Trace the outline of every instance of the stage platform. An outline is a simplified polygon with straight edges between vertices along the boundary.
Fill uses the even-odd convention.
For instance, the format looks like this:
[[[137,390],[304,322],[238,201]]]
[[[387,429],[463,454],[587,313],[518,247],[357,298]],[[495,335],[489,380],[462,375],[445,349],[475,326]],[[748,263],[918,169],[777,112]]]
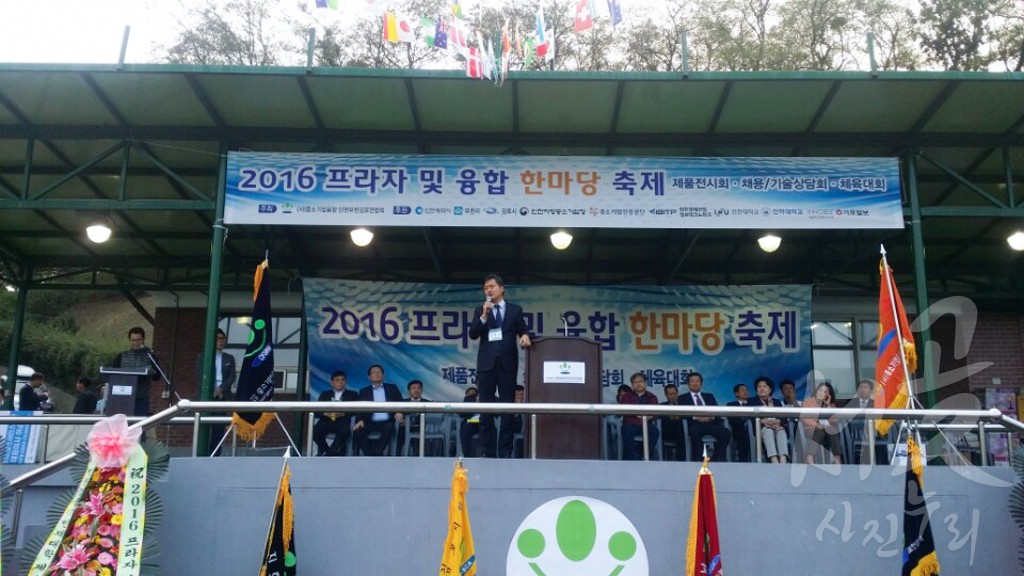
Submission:
[[[697,463],[471,459],[464,461],[469,480],[468,503],[480,575],[591,576],[646,574],[657,576],[682,573],[694,486],[699,468]],[[797,574],[898,574],[901,566],[903,469],[724,463],[711,465],[717,489],[722,562],[726,574],[792,575]],[[437,458],[360,458],[291,458],[299,574],[306,576],[348,574],[383,576],[436,574],[447,528],[447,515],[453,460]],[[167,479],[157,485],[165,510],[159,530],[161,574],[256,574],[269,523],[282,461],[276,457],[173,458]],[[1006,508],[1013,476],[1009,468],[932,466],[924,470],[931,522],[943,574],[1016,574],[1019,533]],[[26,489],[20,524],[19,546],[44,529],[47,504],[72,482],[66,471]],[[622,531],[637,544],[635,551],[612,559],[608,539]],[[527,528],[538,531],[545,546],[539,556],[536,546],[520,548],[517,535]],[[564,551],[588,551],[587,542],[566,543],[567,534],[590,533],[590,552],[578,560],[566,558]],[[30,467],[10,465],[4,472],[10,479]]]

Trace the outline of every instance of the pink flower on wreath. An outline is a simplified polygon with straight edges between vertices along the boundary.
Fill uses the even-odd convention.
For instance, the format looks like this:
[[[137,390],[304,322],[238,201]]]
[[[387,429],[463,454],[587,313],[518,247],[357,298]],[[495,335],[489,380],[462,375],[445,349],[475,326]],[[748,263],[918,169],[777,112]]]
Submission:
[[[103,552],[98,555],[97,559],[101,565],[113,566],[116,560],[113,555],[107,552]]]
[[[125,415],[117,414],[94,424],[88,438],[88,446],[93,460],[99,468],[121,468],[126,465],[133,450],[137,446],[142,433],[141,429],[129,429]]]
[[[91,516],[102,516],[106,511],[103,500],[103,494],[95,492],[89,496],[89,500],[83,504],[82,508],[85,514]]]
[[[86,563],[89,559],[88,553],[80,546],[76,546],[76,547],[66,552],[61,558],[57,565],[58,568],[66,570],[73,570]]]
[[[102,536],[110,536],[112,532],[111,526],[109,524],[101,523],[97,529],[97,533]]]

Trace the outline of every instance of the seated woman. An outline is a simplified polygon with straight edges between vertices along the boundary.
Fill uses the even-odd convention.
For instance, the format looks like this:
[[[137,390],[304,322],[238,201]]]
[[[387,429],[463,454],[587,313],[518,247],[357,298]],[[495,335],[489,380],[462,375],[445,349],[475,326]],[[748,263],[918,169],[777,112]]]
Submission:
[[[779,418],[762,418],[760,422],[761,428],[761,440],[767,456],[772,463],[788,463],[789,447],[788,435],[785,424]],[[757,397],[750,402],[751,406],[782,407],[782,402],[772,397],[774,390],[774,384],[771,379],[766,376],[760,376],[754,382]]]
[[[802,418],[805,434],[808,439],[808,443],[805,455],[807,464],[814,464],[814,457],[818,447],[823,446],[827,440],[834,464],[841,464],[841,449],[839,437],[840,430],[836,423],[836,417],[826,418],[809,418]],[[802,407],[836,408],[834,388],[827,382],[823,382],[816,387],[814,397],[805,399]]]

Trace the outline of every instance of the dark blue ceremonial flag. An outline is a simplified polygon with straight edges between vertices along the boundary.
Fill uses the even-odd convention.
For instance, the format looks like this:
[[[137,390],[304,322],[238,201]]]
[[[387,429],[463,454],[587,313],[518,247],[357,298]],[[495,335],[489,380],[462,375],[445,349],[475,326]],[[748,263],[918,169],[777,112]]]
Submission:
[[[923,491],[923,466],[919,448],[911,434],[907,441],[908,449],[908,457],[905,484],[903,539],[903,559],[902,576],[934,576],[939,574],[940,568],[930,525],[927,507]]]
[[[264,282],[264,273],[269,267],[269,263],[266,259],[256,268],[254,280],[254,306],[250,326],[251,330],[237,385],[236,400],[246,402],[259,402],[273,400],[274,377],[273,337],[269,281]],[[249,441],[258,439],[275,416],[271,413],[245,412],[233,414],[233,424],[239,437]]]

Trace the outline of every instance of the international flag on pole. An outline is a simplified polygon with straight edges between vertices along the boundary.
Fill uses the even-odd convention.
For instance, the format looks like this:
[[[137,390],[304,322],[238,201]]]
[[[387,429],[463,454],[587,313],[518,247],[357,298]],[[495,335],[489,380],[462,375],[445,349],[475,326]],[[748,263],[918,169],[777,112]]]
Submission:
[[[542,7],[539,7],[535,15],[535,23],[536,31],[535,35],[536,41],[536,52],[537,56],[545,58],[546,62],[554,59],[554,39],[553,34],[547,31],[546,23]]]
[[[620,0],[607,0],[607,4],[609,13],[609,18],[613,28],[622,22],[622,14]]]
[[[292,496],[290,486],[290,470],[288,466],[288,457],[286,456],[278,487],[274,510],[266,542],[262,561],[260,567],[260,576],[295,576],[297,562],[293,528],[294,522]]]
[[[706,455],[697,479],[691,516],[686,559],[686,576],[722,576],[722,569],[718,533],[715,490],[712,475],[707,466],[708,459]]]
[[[576,8],[574,23],[574,32],[578,33],[584,31],[593,27],[593,21],[594,15],[593,6],[591,0],[578,0]]]
[[[468,490],[468,480],[466,476],[466,470],[462,467],[461,462],[457,462],[452,480],[451,494],[448,512],[448,527],[439,574],[443,576],[476,576],[477,570],[475,551],[466,500],[466,494]]]
[[[483,73],[481,65],[481,61],[480,52],[477,48],[469,47],[466,59],[466,75],[471,78],[483,78]]]
[[[447,31],[447,27],[443,18],[441,18],[436,22],[430,18],[422,17],[420,23],[424,41],[426,45],[440,49],[446,49],[448,36]]]
[[[940,574],[940,567],[930,526],[928,512],[923,492],[923,467],[920,451],[913,434],[908,434],[907,443],[908,454],[905,487],[903,530],[903,557],[902,576],[933,576]]]
[[[269,262],[266,258],[256,269],[254,279],[254,306],[250,326],[251,331],[237,384],[236,401],[260,402],[273,400],[274,372],[273,337],[269,280],[264,283],[264,274],[269,267]],[[247,412],[233,414],[232,423],[239,437],[247,441],[253,441],[261,437],[275,417],[273,413]]]
[[[875,369],[876,390],[875,395],[875,408],[906,409],[909,398],[907,378],[914,373],[917,367],[916,348],[903,305],[885,255],[884,245],[881,249],[882,256],[880,265],[879,328]],[[892,420],[876,420],[875,425],[879,435],[886,435],[893,422]]]

